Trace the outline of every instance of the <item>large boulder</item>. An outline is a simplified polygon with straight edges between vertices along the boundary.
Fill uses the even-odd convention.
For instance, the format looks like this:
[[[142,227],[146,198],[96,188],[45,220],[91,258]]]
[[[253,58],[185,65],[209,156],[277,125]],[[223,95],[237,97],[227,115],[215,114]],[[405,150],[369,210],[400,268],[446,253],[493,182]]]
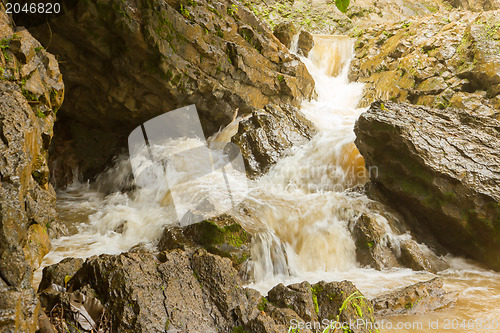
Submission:
[[[64,88],[57,61],[54,56],[45,51],[39,42],[31,36],[27,30],[21,28],[15,29],[5,12],[4,6],[0,3],[0,182],[0,332],[35,332],[38,313],[38,302],[31,287],[32,273],[40,264],[43,257],[50,249],[49,235],[56,229],[57,219],[55,208],[55,193],[49,182],[49,171],[47,165],[48,151],[52,136],[55,115],[63,100]]]
[[[355,46],[355,55],[349,76],[351,80],[366,83],[361,106],[368,106],[375,101],[407,102],[442,109],[453,107],[468,109],[471,113],[500,118],[500,10],[479,13],[465,12],[438,13],[424,18],[415,18],[404,21],[383,24],[352,33],[358,40]]]
[[[332,329],[347,331],[355,333],[367,333],[372,331],[375,324],[374,310],[370,301],[366,299],[360,291],[350,281],[332,282],[321,281],[313,285],[307,282],[286,286],[279,284],[269,291],[267,298],[271,304],[266,309],[272,309],[276,306],[282,308],[287,308],[293,310],[305,321],[304,323],[292,321],[291,328],[298,329],[302,332],[305,328],[316,332],[324,330],[328,325],[332,325]]]
[[[66,84],[66,101],[57,131],[61,138],[71,141],[80,170],[87,178],[102,170],[105,164],[125,146],[126,139],[131,130],[148,119],[186,105],[196,104],[206,136],[230,122],[236,108],[244,113],[259,109],[270,103],[299,105],[303,99],[309,99],[314,91],[314,82],[303,63],[280,43],[265,24],[261,23],[245,6],[236,1],[223,0],[219,1],[149,0],[143,1],[97,0],[77,2],[76,7],[45,25],[31,29],[32,33],[52,49],[59,57]]]
[[[245,164],[247,175],[251,178],[255,178],[264,173],[282,157],[286,154],[287,150],[293,146],[302,144],[308,141],[317,131],[313,123],[307,119],[301,111],[291,106],[286,106],[280,107],[272,105],[268,105],[264,109],[254,111],[250,114],[243,117],[239,124],[238,131],[232,138],[232,142],[236,144],[240,147]]]
[[[431,233],[439,243],[445,246],[454,253],[476,259],[486,264],[493,269],[500,270],[500,154],[498,148],[500,122],[491,118],[472,115],[467,110],[449,109],[445,112],[424,107],[406,104],[384,103],[377,102],[372,105],[369,110],[361,115],[355,126],[356,144],[368,167],[377,167],[377,172],[371,174],[371,182],[379,197],[404,215],[406,221],[417,234],[423,230]]]

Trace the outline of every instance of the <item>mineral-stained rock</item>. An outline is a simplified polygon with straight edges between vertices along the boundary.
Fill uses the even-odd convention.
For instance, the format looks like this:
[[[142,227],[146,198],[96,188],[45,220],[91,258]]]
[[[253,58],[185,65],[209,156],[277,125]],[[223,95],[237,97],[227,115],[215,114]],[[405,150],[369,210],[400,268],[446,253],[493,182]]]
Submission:
[[[0,177],[0,332],[35,332],[38,315],[38,301],[34,292],[31,288],[32,272],[38,266],[50,247],[49,237],[50,229],[56,225],[55,193],[48,181],[47,152],[51,141],[55,114],[63,101],[64,87],[56,58],[44,50],[39,42],[31,36],[27,30],[21,28],[15,29],[5,12],[4,4],[0,2]]]
[[[232,138],[232,142],[236,144],[240,147],[245,163],[247,175],[252,178],[256,178],[266,171],[277,162],[279,158],[285,155],[287,149],[295,145],[307,142],[316,132],[316,128],[298,109],[289,106],[283,107],[268,105],[262,110],[253,111],[250,115],[244,117],[240,122],[237,134]]]
[[[105,164],[124,146],[129,132],[145,121],[164,113],[189,104],[196,104],[206,136],[230,122],[236,107],[243,113],[261,109],[269,103],[299,105],[301,100],[310,98],[314,91],[314,83],[304,64],[280,43],[265,24],[261,23],[244,5],[236,1],[224,0],[217,1],[149,0],[144,1],[98,0],[94,1],[79,1],[74,9],[52,20],[50,26],[42,25],[32,29],[32,33],[45,43],[59,56],[66,84],[66,99],[60,121],[66,125],[61,127],[72,138],[80,169],[87,178],[102,170]]]
[[[399,315],[403,314],[414,315],[427,313],[454,305],[457,299],[457,292],[446,292],[443,288],[443,281],[438,277],[428,281],[418,283],[404,288],[400,290],[379,296],[372,300],[375,313],[376,316]]]
[[[500,113],[495,101],[500,92],[500,10],[479,13],[465,12],[439,12],[424,18],[412,18],[405,21],[387,23],[361,31],[353,32],[350,36],[358,38],[355,48],[355,55],[349,76],[351,80],[366,83],[361,106],[368,106],[375,101],[407,102],[442,109],[453,107],[468,109],[471,113],[498,118]]]
[[[416,231],[424,229],[432,233],[438,242],[456,254],[463,255],[479,260],[494,269],[500,270],[500,152],[498,148],[500,122],[488,117],[475,116],[464,110],[449,109],[445,112],[424,107],[389,103],[374,103],[369,110],[361,115],[355,126],[356,143],[368,167],[378,167],[378,177],[371,176],[372,184],[386,201],[403,214],[407,223]]]

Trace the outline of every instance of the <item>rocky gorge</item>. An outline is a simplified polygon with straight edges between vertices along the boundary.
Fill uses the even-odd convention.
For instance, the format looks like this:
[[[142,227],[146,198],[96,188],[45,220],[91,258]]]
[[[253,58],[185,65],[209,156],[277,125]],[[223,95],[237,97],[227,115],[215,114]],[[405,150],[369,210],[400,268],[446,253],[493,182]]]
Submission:
[[[0,3],[1,63],[0,97],[1,151],[0,331],[11,332],[289,332],[322,332],[328,324],[362,321],[363,325],[343,327],[346,332],[376,332],[375,322],[393,316],[429,315],[460,304],[460,295],[446,288],[446,276],[456,269],[449,255],[471,258],[490,269],[500,271],[499,66],[498,4],[494,1],[428,2],[418,6],[412,2],[396,7],[384,2],[378,7],[361,1],[352,5],[346,15],[335,12],[334,17],[308,24],[309,14],[296,11],[281,1],[272,4],[277,14],[267,15],[261,10],[268,4],[225,1],[96,0],[82,2],[48,23],[26,29],[16,26]],[[34,272],[52,247],[71,247],[71,240],[57,212],[55,186],[61,189],[79,179],[98,189],[106,181],[112,184],[100,198],[110,193],[94,211],[74,214],[83,222],[108,221],[110,230],[96,224],[100,237],[118,237],[147,228],[146,210],[168,211],[168,195],[161,199],[158,208],[145,205],[153,199],[130,183],[130,169],[120,165],[129,132],[148,119],[187,104],[196,104],[205,135],[217,142],[229,131],[229,140],[240,148],[253,193],[234,210],[187,226],[162,221],[164,215],[153,215],[155,236],[144,237],[122,251],[102,251],[83,259],[69,257],[44,269],[37,293],[32,286]],[[340,126],[325,132],[330,117],[317,121],[308,108],[326,97],[311,59],[317,59],[319,42],[312,32],[343,33],[355,39],[351,67],[345,58],[334,73],[364,84],[360,98],[352,108],[361,111],[346,128],[354,127],[356,141],[323,142],[328,136],[349,137]],[[297,260],[315,261],[309,253],[334,264],[325,270],[342,270],[339,257],[362,270],[349,271],[348,280],[367,273],[419,271],[434,279],[414,284],[416,280],[370,295],[345,279],[287,282],[293,276],[302,277]],[[279,174],[284,162],[302,154],[306,157],[298,163],[328,163],[342,168],[342,178],[334,173],[314,176]],[[348,173],[355,164],[377,173],[359,176]],[[339,193],[320,188],[331,181],[348,187]],[[298,30],[282,23],[291,9]],[[281,278],[264,292],[258,283]],[[260,266],[266,267],[266,279],[257,279]],[[288,192],[275,192],[283,178]],[[373,27],[363,23],[371,17],[379,17]],[[135,214],[130,203],[146,206]],[[322,148],[339,144],[328,156]],[[265,21],[277,23],[274,34]],[[115,209],[126,211],[117,220]],[[327,220],[329,230],[317,225]],[[327,4],[312,6],[313,13]],[[317,184],[320,190],[301,183]]]

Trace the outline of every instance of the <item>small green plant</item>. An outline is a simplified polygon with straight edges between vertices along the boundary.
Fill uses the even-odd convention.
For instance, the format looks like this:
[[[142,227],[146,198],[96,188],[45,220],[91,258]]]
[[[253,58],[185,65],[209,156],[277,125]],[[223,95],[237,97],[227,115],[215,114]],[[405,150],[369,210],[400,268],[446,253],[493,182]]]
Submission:
[[[34,49],[36,53],[41,52],[39,51],[45,50],[45,48],[41,46],[39,47],[35,47],[35,49]]]
[[[237,14],[238,8],[239,7],[235,4],[233,4],[227,8],[227,14],[233,16],[236,12]]]
[[[350,0],[335,0],[335,4],[338,9],[343,13],[346,13],[350,2]]]
[[[258,305],[257,304],[257,308],[261,311],[265,311],[267,303],[268,303],[267,299],[264,297],[262,297],[262,298]]]
[[[191,15],[187,9],[181,4],[180,9],[180,11],[181,15],[187,19],[190,19],[191,17]]]
[[[42,118],[46,118],[46,116],[42,111],[38,109],[37,112],[37,117]]]

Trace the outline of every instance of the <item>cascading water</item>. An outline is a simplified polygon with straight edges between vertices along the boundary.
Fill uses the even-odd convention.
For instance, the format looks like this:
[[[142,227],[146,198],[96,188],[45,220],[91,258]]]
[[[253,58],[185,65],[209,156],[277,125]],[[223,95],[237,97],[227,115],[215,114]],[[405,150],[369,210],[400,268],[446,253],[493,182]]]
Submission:
[[[410,235],[394,231],[385,218],[370,210],[370,200],[365,196],[349,189],[367,182],[371,170],[365,170],[363,159],[354,145],[353,125],[363,109],[356,108],[364,90],[361,84],[348,82],[347,75],[353,54],[353,40],[343,36],[314,36],[315,44],[308,58],[301,58],[315,79],[318,99],[302,104],[302,112],[317,125],[319,132],[308,144],[295,148],[265,175],[251,182],[237,169],[229,173],[236,194],[244,195],[244,201],[228,213],[254,234],[251,251],[252,259],[248,267],[254,282],[250,285],[264,293],[279,282],[290,283],[303,281],[336,280],[347,279],[353,281],[368,297],[419,281],[430,279],[433,274],[401,269],[382,271],[357,267],[355,245],[349,230],[349,223],[363,213],[369,214],[385,229],[387,241],[396,246]],[[52,252],[46,256],[43,266],[57,262],[65,257],[84,257],[104,253],[121,253],[142,242],[152,247],[166,225],[178,223],[168,190],[164,187],[138,189],[128,193],[117,192],[105,195],[82,184],[75,183],[59,195],[59,209],[62,220],[82,223],[72,227],[74,235],[54,240]],[[482,270],[462,260],[447,258],[452,268],[441,273],[448,289],[463,291],[458,307],[419,317],[393,318],[389,321],[423,321],[442,319],[498,319],[496,304],[500,299],[500,279],[497,273]],[[193,203],[184,210],[194,210],[208,197],[223,197],[224,189],[209,176],[191,179],[192,166],[186,165],[169,176],[183,179],[182,192],[186,202]],[[101,177],[99,183],[109,191],[110,178],[121,186],[129,180],[129,171],[124,170],[127,163],[118,163],[114,170],[109,170],[110,177]],[[201,145],[197,140],[183,140],[153,147],[159,155],[188,149]],[[230,140],[237,127],[238,118],[207,141],[217,150]],[[217,201],[209,202],[210,209],[201,213],[208,217],[221,213]],[[215,163],[224,159],[224,155],[214,152]],[[413,329],[394,329],[395,332],[414,332]],[[424,325],[422,332],[433,332]],[[453,332],[469,331],[457,329]]]

